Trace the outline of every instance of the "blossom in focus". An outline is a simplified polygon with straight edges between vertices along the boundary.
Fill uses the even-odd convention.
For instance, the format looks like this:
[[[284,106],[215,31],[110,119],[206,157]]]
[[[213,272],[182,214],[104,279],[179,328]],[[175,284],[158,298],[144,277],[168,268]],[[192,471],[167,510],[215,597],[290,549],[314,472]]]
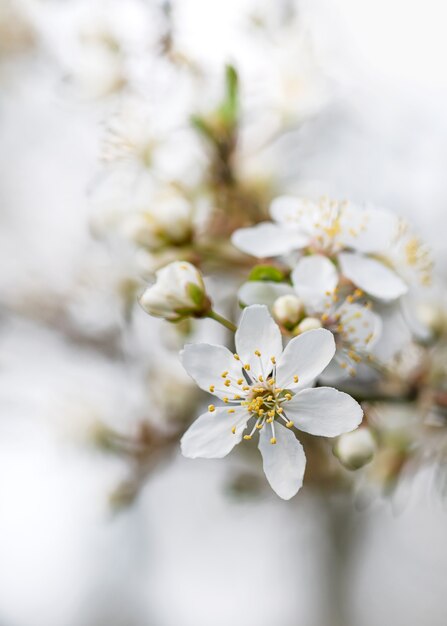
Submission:
[[[188,344],[181,354],[183,366],[200,387],[223,401],[223,406],[210,405],[207,412],[201,415],[184,434],[181,443],[183,455],[190,458],[223,458],[243,439],[249,440],[258,432],[264,471],[273,490],[283,499],[291,499],[302,486],[306,462],[303,448],[291,430],[293,426],[304,432],[319,436],[334,437],[357,428],[362,419],[363,412],[359,404],[349,395],[328,387],[310,388],[314,380],[330,362],[335,352],[335,344],[332,334],[324,329],[309,331],[291,340],[283,351],[281,332],[264,305],[252,305],[243,311],[235,339],[237,354],[232,354],[226,347],[207,344]],[[249,424],[251,429],[244,435]]]
[[[335,335],[336,351],[330,370],[325,370],[325,377],[338,378],[343,377],[345,373],[355,374],[358,364],[366,359],[375,343],[381,335],[381,318],[371,310],[367,302],[360,303],[363,294],[358,290],[343,297],[338,285],[338,273],[334,264],[326,257],[318,254],[304,257],[299,260],[291,275],[292,285],[267,281],[247,281],[239,291],[239,300],[243,305],[264,304],[270,307],[276,317],[277,306],[287,298],[293,298],[301,303],[301,315],[295,319],[290,318],[289,322],[275,318],[289,330],[295,334],[314,328],[323,327],[329,330]]]
[[[323,255],[333,260],[339,269],[340,274],[371,296],[386,301],[391,301],[405,294],[408,290],[407,283],[380,258],[380,254],[388,250],[393,241],[398,229],[399,221],[394,215],[384,210],[373,208],[362,208],[347,202],[334,201],[323,198],[318,202],[286,196],[276,198],[269,209],[273,222],[264,222],[253,227],[236,230],[232,238],[233,244],[241,250],[259,258],[285,255],[297,250],[310,253]]]
[[[210,309],[210,301],[206,294],[206,290],[202,276],[195,266],[187,262],[177,261],[169,264],[156,272],[156,280],[155,284],[147,288],[140,298],[140,303],[144,310],[155,317],[161,317],[169,321],[175,322],[189,316],[200,317],[205,315]]]

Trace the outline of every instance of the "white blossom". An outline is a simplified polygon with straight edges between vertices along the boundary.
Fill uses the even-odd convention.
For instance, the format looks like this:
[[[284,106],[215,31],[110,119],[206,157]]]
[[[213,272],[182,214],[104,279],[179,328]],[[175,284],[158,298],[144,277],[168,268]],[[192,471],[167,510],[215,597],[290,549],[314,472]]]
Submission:
[[[408,291],[407,283],[392,269],[380,259],[380,255],[388,249],[397,233],[399,223],[397,218],[389,212],[379,209],[362,209],[348,202],[331,201],[325,198],[321,199],[318,203],[288,196],[282,196],[273,201],[270,211],[273,222],[264,222],[256,226],[235,231],[232,240],[234,245],[243,251],[260,258],[285,255],[297,250],[323,255],[331,259],[336,263],[339,273],[370,295],[384,301],[390,301],[400,297]]]
[[[359,404],[347,394],[328,387],[310,388],[314,380],[329,363],[335,351],[333,335],[325,329],[310,331],[291,340],[283,351],[281,332],[265,306],[253,305],[244,309],[235,338],[236,355],[223,346],[204,344],[188,344],[181,354],[183,366],[200,387],[223,401],[223,406],[212,405],[192,424],[181,440],[182,453],[188,458],[223,458],[243,439],[249,440],[258,432],[264,471],[273,490],[283,499],[289,499],[296,494],[302,485],[306,461],[303,448],[291,430],[293,426],[304,432],[320,436],[333,437],[357,428],[362,419],[362,410]],[[252,428],[244,434],[249,424]]]
[[[358,363],[366,359],[380,336],[382,325],[380,317],[369,308],[369,303],[364,301],[360,303],[363,294],[358,290],[344,296],[338,286],[338,275],[335,265],[327,257],[315,254],[300,259],[291,275],[292,285],[271,282],[249,281],[242,286],[239,292],[239,299],[244,305],[265,304],[274,310],[277,301],[288,296],[298,297],[303,306],[301,319],[293,330],[294,334],[324,326],[334,334],[337,348],[331,368],[324,373],[332,379],[343,377],[346,373],[355,374]]]
[[[140,298],[140,305],[151,315],[164,318],[169,321],[177,321],[188,316],[200,316],[206,313],[210,305],[202,275],[193,264],[182,261],[177,261],[169,264],[156,272],[156,280],[155,284],[147,288]]]

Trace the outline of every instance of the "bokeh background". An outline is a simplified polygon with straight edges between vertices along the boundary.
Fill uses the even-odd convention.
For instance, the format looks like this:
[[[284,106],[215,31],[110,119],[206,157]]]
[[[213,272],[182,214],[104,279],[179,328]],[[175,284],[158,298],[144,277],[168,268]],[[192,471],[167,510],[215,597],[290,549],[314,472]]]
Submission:
[[[143,363],[177,377],[176,365],[158,353],[163,328],[138,311],[131,332],[124,326],[122,306],[116,300],[116,285],[126,270],[127,255],[92,235],[92,217],[101,180],[101,144],[105,124],[120,97],[114,89],[127,71],[155,92],[169,77],[153,74],[145,62],[146,46],[165,28],[163,4],[148,0],[0,0],[0,577],[0,626],[333,626],[443,626],[447,619],[447,514],[443,500],[434,492],[431,466],[400,485],[390,498],[372,495],[366,504],[333,496],[329,513],[326,499],[306,488],[292,502],[283,502],[265,491],[249,496],[229,494],[228,477],[237,470],[237,460],[189,462],[175,450],[147,476],[131,506],[115,507],[111,502],[118,486],[129,476],[129,459],[100,450],[94,443],[99,423],[131,433],[148,406],[157,420],[157,399],[151,396],[140,370]],[[374,202],[409,218],[434,251],[439,274],[446,278],[447,125],[446,6],[438,0],[407,2],[400,0],[304,0],[300,2],[296,54],[285,60],[302,68],[301,126],[289,139],[286,159],[276,155],[276,166],[285,185],[296,179],[304,190],[324,187],[335,195]],[[171,7],[178,40],[218,78],[228,61],[254,78],[256,93],[271,89],[268,70],[273,59],[252,51],[244,27],[249,13],[266,6],[254,0],[177,0]],[[95,36],[104,29],[120,38],[127,55],[124,69],[97,47]]]

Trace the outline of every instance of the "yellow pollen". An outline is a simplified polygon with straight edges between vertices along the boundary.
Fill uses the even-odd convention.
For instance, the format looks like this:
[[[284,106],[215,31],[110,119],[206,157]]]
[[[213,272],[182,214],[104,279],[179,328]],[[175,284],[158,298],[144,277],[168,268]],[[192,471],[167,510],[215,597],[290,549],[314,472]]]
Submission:
[[[236,434],[236,428],[234,425],[231,430],[232,434]]]
[[[228,371],[224,371],[221,375],[222,378],[226,378],[228,374]]]
[[[235,409],[228,409],[228,413],[231,414],[235,413]]]
[[[270,439],[270,443],[273,445],[277,443],[277,441],[275,437],[273,437]]]
[[[227,379],[227,380],[224,381],[224,385],[227,387],[229,387],[231,385],[231,381]]]
[[[273,396],[271,395],[270,394],[267,398],[267,401],[271,401],[273,400]]]
[[[286,427],[289,428],[293,427],[294,423],[293,421],[289,421],[286,423]]]
[[[273,418],[275,414],[275,412],[276,411],[272,410],[268,412],[268,416],[271,418]],[[267,420],[268,422],[269,424],[271,420]]]
[[[261,374],[258,378],[258,379],[260,382],[264,382],[264,380]]]
[[[327,321],[329,317],[328,313],[323,313],[321,316],[321,321],[323,322]]]
[[[247,391],[251,388],[248,386],[243,386],[242,389],[243,391]]]
[[[291,394],[287,394],[289,393],[285,394],[285,399],[289,401],[289,400],[293,399],[292,398]]]
[[[298,383],[299,379],[300,378],[296,375],[294,375],[293,379],[294,383]]]
[[[215,410],[215,406],[213,405],[209,405],[208,407],[208,411],[210,412],[214,412]]]
[[[276,365],[274,364],[276,364],[276,359],[273,355],[270,360],[271,360],[272,364]]]
[[[244,381],[245,380],[241,378],[237,380],[237,384],[240,385],[242,385]]]
[[[226,404],[227,403],[229,402],[229,398],[228,397],[224,397],[223,400]]]
[[[263,425],[263,423],[258,423],[257,422],[256,427],[258,430],[262,429]]]
[[[244,435],[243,439],[244,438],[246,440],[251,440],[252,436],[251,438],[251,435]]]
[[[214,392],[215,388],[215,386],[214,385],[210,385],[209,387],[209,391],[212,393]]]
[[[261,356],[261,352],[259,350],[256,350],[255,349],[254,354],[259,357]]]
[[[234,354],[233,356],[235,360],[239,361],[240,359],[239,355],[238,354]]]
[[[272,385],[274,385],[276,382],[277,381],[273,378],[271,378],[267,381]]]
[[[277,409],[277,413],[279,414],[283,413],[283,409],[284,408],[280,407],[278,408]]]
[[[240,398],[242,397],[237,394],[235,394],[233,399],[238,400],[242,399]]]
[[[274,416],[270,417],[266,420],[266,423],[270,423],[269,424],[273,422],[273,417]],[[268,414],[271,415],[271,413]],[[273,413],[274,415],[274,412]]]
[[[250,364],[246,364],[243,366],[246,371],[249,371],[250,369]]]

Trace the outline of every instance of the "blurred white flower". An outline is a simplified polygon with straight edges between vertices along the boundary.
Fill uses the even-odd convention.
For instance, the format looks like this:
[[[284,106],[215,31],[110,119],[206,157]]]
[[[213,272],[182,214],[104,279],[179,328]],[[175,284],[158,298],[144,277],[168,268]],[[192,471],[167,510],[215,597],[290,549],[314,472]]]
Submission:
[[[368,303],[361,304],[357,301],[363,296],[359,290],[344,297],[339,293],[338,282],[338,275],[335,265],[327,258],[321,255],[312,255],[301,258],[291,275],[292,285],[265,281],[250,281],[244,284],[239,291],[239,299],[244,305],[256,304],[265,304],[273,309],[286,297],[297,297],[302,304],[302,310],[298,325],[292,329],[295,334],[323,326],[334,334],[337,349],[330,371],[326,370],[325,375],[341,378],[347,373],[355,374],[358,363],[366,359],[380,335],[382,326],[380,317],[370,309]],[[290,331],[292,326],[286,326]]]
[[[144,310],[155,317],[161,317],[169,321],[177,321],[185,317],[204,315],[209,309],[210,305],[202,275],[193,264],[182,261],[176,261],[157,271],[155,284],[147,288],[140,298],[140,303]]]
[[[377,447],[376,443],[369,429],[364,426],[352,432],[341,435],[337,441],[334,448],[334,453],[344,466],[350,469],[358,469],[372,460]]]
[[[392,213],[379,209],[362,209],[347,202],[332,201],[323,197],[318,203],[288,196],[282,196],[273,201],[270,211],[273,222],[265,222],[253,227],[236,230],[232,239],[235,246],[247,253],[260,258],[284,255],[296,250],[306,250],[312,253],[326,256],[336,261],[342,275],[370,295],[385,301],[393,300],[408,292],[408,286],[401,277],[378,258],[373,257],[387,250],[392,243],[398,228],[398,220]]]
[[[190,240],[193,230],[193,208],[191,202],[173,186],[162,186],[157,189],[152,198],[148,198],[148,207],[145,211],[132,212],[124,217],[122,228],[125,235],[135,243],[154,251],[169,245],[180,245]]]
[[[327,330],[321,329],[305,333],[291,340],[283,352],[281,333],[265,306],[254,305],[244,309],[235,338],[237,354],[232,354],[226,347],[207,344],[188,344],[180,355],[185,368],[201,388],[215,395],[225,403],[222,407],[208,406],[208,412],[199,417],[183,436],[181,443],[183,455],[192,458],[223,458],[241,441],[249,421],[254,423],[250,432],[243,439],[251,439],[255,432],[259,431],[259,447],[266,476],[273,490],[283,499],[289,499],[295,495],[302,485],[306,461],[303,448],[291,430],[295,420],[298,429],[314,435],[333,437],[352,430],[361,422],[363,413],[359,404],[348,395],[328,387],[307,389],[331,360],[335,351],[333,336]]]

